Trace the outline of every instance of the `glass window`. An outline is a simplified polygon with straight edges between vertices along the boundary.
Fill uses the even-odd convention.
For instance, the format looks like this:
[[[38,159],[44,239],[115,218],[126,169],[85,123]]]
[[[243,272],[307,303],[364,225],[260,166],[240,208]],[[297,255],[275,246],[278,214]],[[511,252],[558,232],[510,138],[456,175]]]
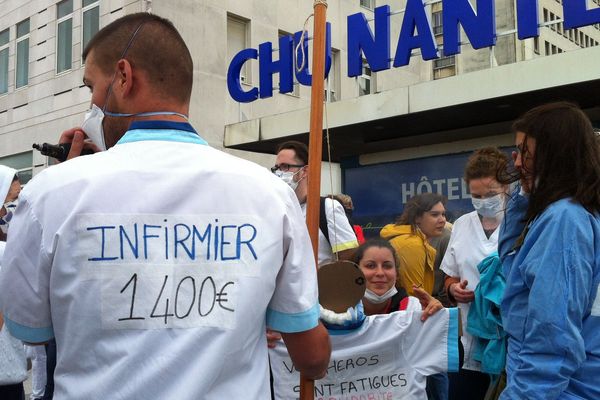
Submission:
[[[433,60],[433,79],[440,79],[456,75],[456,59],[454,55],[450,56],[444,56],[442,48],[441,56],[440,58]]]
[[[25,184],[32,178],[33,164],[33,158],[32,151],[16,154],[0,158],[0,165],[4,165],[15,169],[18,171],[18,175],[21,182],[21,184]]]
[[[82,47],[84,50],[91,38],[98,32],[99,28],[99,1],[89,1],[83,0],[83,38]]]
[[[57,4],[57,19],[60,19],[64,17],[70,16],[71,13],[72,15],[73,9],[73,1],[71,0],[65,0]]]
[[[373,93],[374,86],[372,81],[373,75],[372,77],[372,72],[366,60],[363,59],[362,74],[357,78],[359,89],[359,96],[367,95]]]
[[[0,94],[7,93],[8,89],[8,72],[9,50],[9,29],[5,29],[4,31],[0,32]]]
[[[29,19],[27,19],[17,24],[16,29],[17,33],[16,52],[16,74],[15,87],[18,88],[28,84],[29,51],[29,32],[30,26]]]
[[[29,19],[27,19],[17,24],[16,31],[17,29],[17,39],[24,36],[29,34],[30,30],[30,23]]]
[[[332,62],[330,70],[325,83],[325,100],[329,102],[334,102],[339,100],[339,87],[340,83],[339,78],[340,72],[339,51],[332,49]]]
[[[227,23],[227,53],[228,61],[231,61],[234,56],[240,51],[249,47],[248,35],[249,29],[249,22],[233,16],[228,16]],[[240,79],[242,83],[250,83],[250,62],[246,62],[241,70]]]
[[[375,4],[375,0],[360,0],[360,6],[364,7],[365,8],[372,9],[370,10],[374,9]]]
[[[432,12],[432,27],[434,35],[441,35],[443,32],[443,22],[442,11]]]
[[[73,4],[72,0],[66,0],[57,4],[57,73],[59,73],[71,69],[72,65],[72,37],[73,19],[72,21]]]

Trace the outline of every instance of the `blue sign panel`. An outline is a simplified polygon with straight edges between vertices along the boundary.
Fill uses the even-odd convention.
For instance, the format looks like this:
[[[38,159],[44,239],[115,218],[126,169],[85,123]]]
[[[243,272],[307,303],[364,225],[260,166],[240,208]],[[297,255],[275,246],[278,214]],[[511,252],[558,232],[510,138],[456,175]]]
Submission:
[[[353,222],[362,226],[367,237],[378,236],[382,226],[389,223],[393,223],[402,212],[405,204],[412,196],[427,192],[432,192],[441,194],[447,198],[447,219],[452,222],[461,215],[473,211],[471,200],[467,185],[463,178],[465,165],[472,152],[462,153],[357,167],[344,168],[342,172],[345,184],[344,190],[352,199],[354,207]]]

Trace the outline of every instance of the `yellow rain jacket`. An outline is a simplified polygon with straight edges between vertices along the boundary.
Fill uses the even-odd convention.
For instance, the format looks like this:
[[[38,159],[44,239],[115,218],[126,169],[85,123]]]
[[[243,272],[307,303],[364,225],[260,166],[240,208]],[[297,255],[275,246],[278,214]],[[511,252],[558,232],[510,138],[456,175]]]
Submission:
[[[413,295],[412,285],[422,286],[424,290],[431,294],[434,287],[434,264],[436,255],[436,251],[428,242],[424,234],[419,229],[414,235],[410,225],[404,225],[388,224],[382,228],[380,235],[382,238],[388,240],[397,252],[400,264],[396,266],[398,273],[396,284],[397,287],[403,287],[409,295]]]

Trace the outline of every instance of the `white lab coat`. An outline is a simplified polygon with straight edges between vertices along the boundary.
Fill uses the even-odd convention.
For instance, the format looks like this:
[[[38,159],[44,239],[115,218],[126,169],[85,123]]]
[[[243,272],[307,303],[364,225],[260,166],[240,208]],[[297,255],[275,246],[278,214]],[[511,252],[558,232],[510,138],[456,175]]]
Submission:
[[[211,148],[186,124],[158,121],[134,123],[116,146],[102,153],[77,158],[44,170],[25,187],[13,220],[5,259],[6,265],[0,276],[0,296],[5,302],[5,315],[14,333],[35,342],[55,336],[58,350],[54,398],[67,399],[127,399],[138,398],[171,399],[263,399],[269,396],[265,326],[284,332],[306,331],[318,324],[316,271],[305,223],[295,193],[266,169]]]
[[[480,277],[477,265],[487,256],[497,250],[499,227],[487,239],[477,212],[473,211],[458,218],[454,224],[450,240],[440,267],[442,271],[449,276],[468,281],[467,289],[474,291],[479,282]],[[467,332],[467,320],[470,304],[458,303],[458,307],[461,311],[462,329],[461,339],[465,352],[463,369],[480,371],[481,367],[478,361],[473,360],[472,354],[475,350],[475,342],[473,336]]]

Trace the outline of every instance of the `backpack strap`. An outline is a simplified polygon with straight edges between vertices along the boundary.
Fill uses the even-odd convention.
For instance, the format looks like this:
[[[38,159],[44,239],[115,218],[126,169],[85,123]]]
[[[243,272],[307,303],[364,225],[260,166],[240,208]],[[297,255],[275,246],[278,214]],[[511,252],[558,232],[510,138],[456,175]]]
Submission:
[[[319,228],[320,230],[324,235],[328,242],[328,243],[332,244],[331,243],[329,236],[329,232],[326,213],[325,208],[325,203],[326,197],[321,196],[320,199],[319,221]]]

